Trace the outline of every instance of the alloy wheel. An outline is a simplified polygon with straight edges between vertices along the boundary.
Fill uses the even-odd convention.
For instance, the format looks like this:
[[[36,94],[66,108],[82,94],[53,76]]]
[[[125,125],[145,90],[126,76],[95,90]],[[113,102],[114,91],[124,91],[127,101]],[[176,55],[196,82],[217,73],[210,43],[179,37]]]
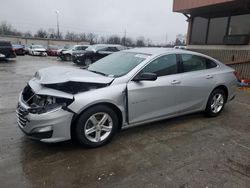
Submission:
[[[224,98],[222,94],[219,93],[215,95],[214,96],[212,100],[211,107],[212,112],[214,113],[218,113],[222,110],[224,103]]]
[[[89,117],[85,124],[84,129],[84,133],[87,139],[92,142],[96,143],[101,142],[107,138],[111,133],[113,126],[113,121],[109,114],[102,112],[98,113],[97,113]]]

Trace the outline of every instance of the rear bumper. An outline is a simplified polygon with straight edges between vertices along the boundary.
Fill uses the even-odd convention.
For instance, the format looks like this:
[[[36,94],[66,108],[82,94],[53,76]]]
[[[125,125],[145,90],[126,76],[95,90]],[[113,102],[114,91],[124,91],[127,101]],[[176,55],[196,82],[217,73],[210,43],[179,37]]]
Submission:
[[[33,139],[39,140],[46,143],[52,143],[59,142],[71,139],[71,122],[73,117],[73,113],[66,111],[61,108],[59,108],[52,110],[52,111],[41,114],[33,114],[28,112],[28,106],[22,102],[21,95],[19,98],[19,103],[16,112],[17,118],[17,122],[20,129],[29,137]]]

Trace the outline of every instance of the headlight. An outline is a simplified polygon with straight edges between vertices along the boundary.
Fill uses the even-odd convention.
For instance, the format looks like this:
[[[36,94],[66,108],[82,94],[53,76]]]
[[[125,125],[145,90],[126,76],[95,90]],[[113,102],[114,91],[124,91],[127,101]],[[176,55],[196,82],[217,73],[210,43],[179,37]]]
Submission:
[[[37,71],[34,75],[35,78],[39,80],[40,80],[40,75]]]
[[[73,99],[69,99],[61,98],[50,96],[41,96],[37,95],[33,97],[33,102],[30,106],[32,107],[28,109],[29,112],[35,114],[40,114],[52,111],[60,108],[65,107],[69,105],[74,101]]]

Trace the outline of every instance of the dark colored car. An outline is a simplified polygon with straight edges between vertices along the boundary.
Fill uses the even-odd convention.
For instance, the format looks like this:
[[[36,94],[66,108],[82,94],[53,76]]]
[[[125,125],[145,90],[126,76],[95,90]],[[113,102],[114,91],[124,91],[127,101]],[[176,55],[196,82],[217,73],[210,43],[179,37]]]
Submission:
[[[11,43],[8,41],[0,41],[0,55],[1,53],[0,58],[2,59],[11,58],[15,58],[16,56],[16,55],[13,48],[12,47]]]
[[[59,52],[58,56],[61,60],[66,61],[71,61],[72,59],[72,54],[75,53],[80,53],[85,51],[85,49],[86,49],[90,46],[88,45],[76,45],[74,46],[69,48],[64,50],[64,49]]]
[[[100,59],[115,52],[120,51],[125,49],[125,47],[120,45],[99,44],[98,44],[97,45],[93,45],[87,48],[84,52],[80,53],[73,53],[72,56],[72,60],[74,63],[87,66]]]
[[[47,49],[47,55],[50,56],[58,56],[58,52],[59,48],[58,47],[53,45],[49,45]]]
[[[25,55],[26,53],[25,46],[23,45],[17,44],[13,44],[12,46],[14,50],[16,55]]]

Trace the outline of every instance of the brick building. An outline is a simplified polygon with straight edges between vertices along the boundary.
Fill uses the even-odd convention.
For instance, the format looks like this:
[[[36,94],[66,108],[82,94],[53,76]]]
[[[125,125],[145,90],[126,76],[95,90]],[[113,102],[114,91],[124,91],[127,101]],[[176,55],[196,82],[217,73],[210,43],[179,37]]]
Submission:
[[[233,67],[244,77],[250,78],[250,0],[174,0],[173,11],[181,13],[185,15],[189,23],[187,39],[188,49],[207,54],[227,64],[229,64]]]

